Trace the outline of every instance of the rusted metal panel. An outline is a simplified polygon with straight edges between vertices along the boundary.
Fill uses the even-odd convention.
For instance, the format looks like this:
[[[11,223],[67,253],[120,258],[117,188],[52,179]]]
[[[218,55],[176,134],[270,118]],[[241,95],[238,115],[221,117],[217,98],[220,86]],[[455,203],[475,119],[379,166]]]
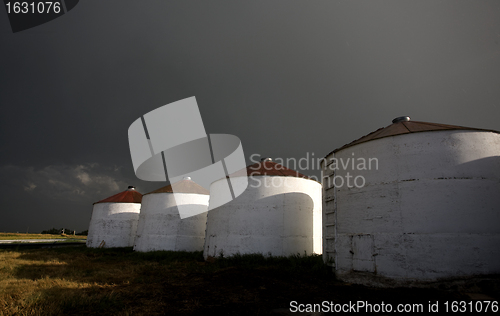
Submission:
[[[499,131],[458,126],[443,124],[423,122],[417,121],[401,121],[392,124],[384,128],[377,129],[377,130],[347,144],[330,152],[327,156],[333,153],[337,152],[341,150],[358,144],[381,138],[405,134],[411,133],[432,131],[453,130],[466,130],[487,131],[496,133],[500,133]]]
[[[373,236],[369,235],[357,235],[353,236],[352,235],[351,251],[353,255],[352,262],[353,270],[358,271],[371,272],[375,272],[375,266],[373,248]]]
[[[129,189],[129,190],[124,191],[112,196],[94,203],[94,204],[101,203],[141,203],[143,195],[133,189]]]
[[[295,171],[275,162],[267,160],[268,161],[262,161],[248,166],[244,169],[242,169],[230,175],[229,177],[250,176],[288,176],[313,180],[307,176]]]
[[[209,195],[209,191],[200,185],[191,180],[185,180],[187,179],[174,183],[176,184],[171,184],[145,194],[145,195],[149,194],[158,193],[185,193]],[[175,190],[171,187],[174,186]]]

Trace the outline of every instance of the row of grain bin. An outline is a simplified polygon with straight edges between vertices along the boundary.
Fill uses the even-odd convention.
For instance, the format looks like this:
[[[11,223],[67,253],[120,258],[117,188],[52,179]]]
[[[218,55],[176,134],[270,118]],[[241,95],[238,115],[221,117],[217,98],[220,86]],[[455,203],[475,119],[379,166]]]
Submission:
[[[175,193],[170,185],[141,196],[133,188],[109,198],[95,203],[91,219],[87,243],[88,247],[120,247],[133,246],[136,251],[170,250],[179,251],[197,251],[204,250],[204,258],[238,254],[259,253],[266,255],[283,256],[302,254],[322,253],[321,220],[321,184],[308,177],[274,162],[268,158],[230,175],[232,181],[248,181],[249,184],[245,192],[235,199],[217,208],[210,207],[209,198],[217,201],[225,191],[219,188],[228,180],[224,178],[211,184],[209,191],[187,178],[175,184]],[[179,204],[193,208],[193,214],[199,214],[181,220],[177,208]],[[133,193],[139,198],[135,200],[116,199],[116,196]],[[114,212],[100,210],[113,208]],[[122,209],[120,216],[115,217]]]
[[[408,117],[399,117],[389,125],[328,153],[322,163],[322,185],[294,171],[268,160],[247,167],[239,176],[248,177],[248,188],[242,195],[227,204],[211,209],[207,192],[186,181],[184,194],[202,194],[210,212],[201,214],[195,224],[178,219],[170,186],[144,195],[141,209],[139,196],[131,189],[95,204],[87,242],[90,247],[134,246],[137,251],[164,250],[204,250],[204,258],[249,253],[288,255],[298,253],[322,253],[325,263],[332,265],[338,278],[347,282],[375,285],[404,285],[452,278],[500,274],[500,132],[459,126],[413,121]],[[210,198],[218,199],[226,178],[210,185]],[[112,203],[123,203],[123,213]],[[323,191],[323,204],[321,208],[321,186]],[[231,180],[238,181],[233,173]]]
[[[322,164],[323,178],[323,257],[325,262],[332,265],[338,278],[347,282],[371,285],[393,286],[500,273],[500,132],[458,126],[412,121],[407,117],[398,117],[389,125],[335,150],[328,154]],[[349,187],[345,181],[348,177],[352,180]]]
[[[134,250],[145,252],[161,250],[186,251],[198,251],[203,249],[209,194],[210,193],[187,177],[177,183],[175,194],[171,184],[143,195],[136,191],[134,187],[111,197],[95,203],[91,217],[86,245],[93,248],[100,247],[108,248],[115,247],[134,247]],[[201,214],[181,220],[178,212],[177,205],[181,205],[192,208]]]

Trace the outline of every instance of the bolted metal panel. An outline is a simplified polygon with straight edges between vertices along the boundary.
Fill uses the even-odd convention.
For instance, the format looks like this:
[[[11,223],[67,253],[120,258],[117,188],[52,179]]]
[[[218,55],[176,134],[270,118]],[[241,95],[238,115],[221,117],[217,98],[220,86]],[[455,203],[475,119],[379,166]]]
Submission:
[[[500,273],[500,232],[498,206],[500,203],[500,162],[500,133],[475,129],[450,127],[442,124],[420,123],[413,126],[411,121],[392,124],[414,131],[395,137],[384,137],[342,148],[327,155],[326,160],[368,159],[374,157],[378,159],[377,168],[372,170],[346,169],[341,168],[334,171],[334,176],[345,178],[348,172],[351,178],[362,176],[365,182],[363,187],[323,187],[324,204],[323,215],[328,224],[335,224],[335,229],[324,229],[325,259],[334,258],[337,277],[348,282],[376,285],[403,285],[415,282],[432,282],[442,278],[451,278]],[[323,168],[323,174],[327,174],[328,163]],[[371,242],[373,261],[369,255]],[[335,215],[336,222],[328,218]],[[425,128],[436,128],[430,132]]]

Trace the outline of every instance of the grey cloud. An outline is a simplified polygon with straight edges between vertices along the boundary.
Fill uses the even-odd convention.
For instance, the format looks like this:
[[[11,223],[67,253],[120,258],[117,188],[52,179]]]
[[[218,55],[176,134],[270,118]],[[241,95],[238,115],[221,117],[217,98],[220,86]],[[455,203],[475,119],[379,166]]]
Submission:
[[[14,184],[15,187],[21,188],[29,194],[41,196],[52,199],[59,199],[71,201],[79,201],[91,199],[102,199],[126,189],[128,184],[128,179],[123,178],[120,170],[124,167],[110,166],[102,166],[96,163],[89,163],[70,166],[68,165],[51,165],[36,169],[33,167],[24,167],[12,165],[4,166],[0,168],[0,176],[5,179],[17,179]]]

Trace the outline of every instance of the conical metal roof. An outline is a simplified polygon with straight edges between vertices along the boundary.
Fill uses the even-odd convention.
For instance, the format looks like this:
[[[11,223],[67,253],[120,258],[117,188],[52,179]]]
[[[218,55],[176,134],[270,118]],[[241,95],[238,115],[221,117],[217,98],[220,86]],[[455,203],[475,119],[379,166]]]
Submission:
[[[135,188],[131,187],[129,187],[129,189],[112,196],[94,203],[94,204],[101,203],[141,203],[143,195],[135,190]]]
[[[208,190],[188,178],[189,179],[184,179],[175,183],[175,193],[199,194],[208,195],[211,193]],[[160,193],[174,193],[172,186],[171,184],[145,194],[145,195],[149,194]]]
[[[272,161],[269,157],[257,163],[250,165],[245,168],[238,171],[230,175],[230,177],[251,176],[286,176],[302,178],[313,180],[307,176],[300,173],[294,170]]]
[[[469,130],[484,131],[498,133],[500,132],[494,130],[490,130],[467,127],[425,122],[415,121],[411,121],[409,117],[400,117],[393,120],[393,124],[387,126],[383,128],[380,128],[375,131],[364,136],[356,140],[332,151],[328,155],[355,145],[381,138],[406,134],[412,133],[432,131],[453,130]]]

